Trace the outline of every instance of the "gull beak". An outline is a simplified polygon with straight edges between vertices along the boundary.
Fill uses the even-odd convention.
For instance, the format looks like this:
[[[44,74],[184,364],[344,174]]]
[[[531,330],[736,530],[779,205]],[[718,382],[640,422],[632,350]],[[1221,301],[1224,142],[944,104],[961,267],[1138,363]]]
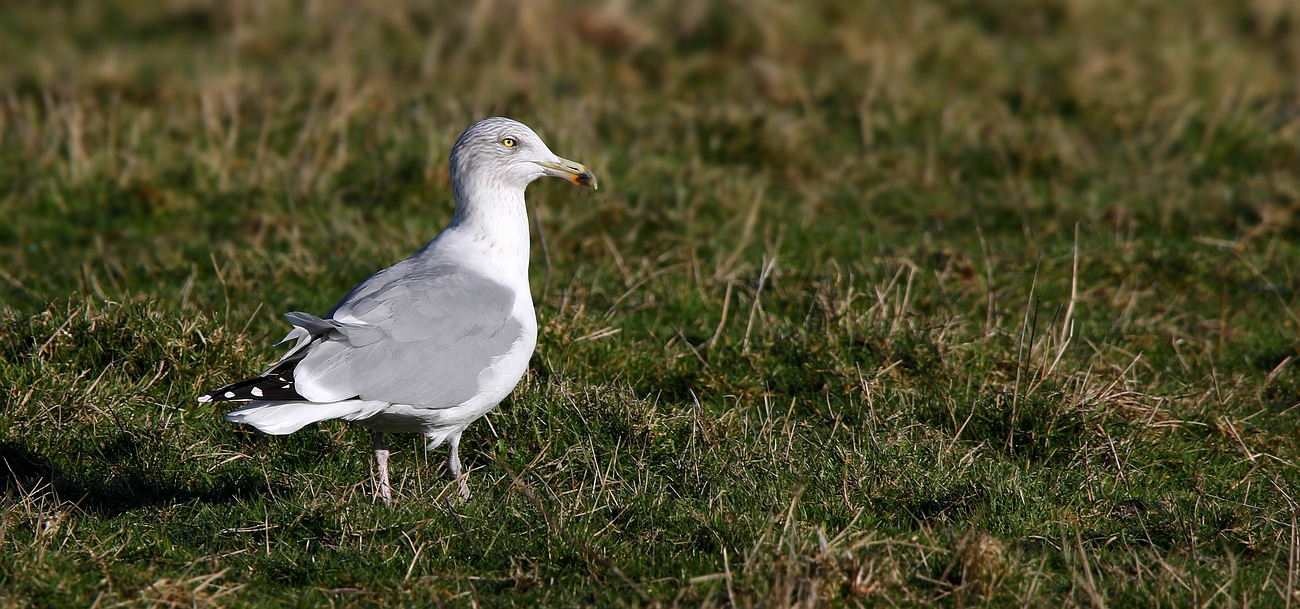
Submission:
[[[547,170],[547,175],[562,178],[576,185],[589,187],[597,190],[597,181],[593,173],[583,165],[577,162],[557,157],[556,162],[549,162],[537,161],[536,163]]]

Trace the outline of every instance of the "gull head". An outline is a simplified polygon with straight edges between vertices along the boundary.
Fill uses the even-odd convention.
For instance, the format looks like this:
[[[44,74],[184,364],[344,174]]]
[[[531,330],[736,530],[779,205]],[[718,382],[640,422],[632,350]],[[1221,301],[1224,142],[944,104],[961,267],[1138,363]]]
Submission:
[[[492,117],[473,124],[460,136],[450,153],[449,168],[452,185],[458,192],[465,192],[465,188],[486,185],[521,190],[531,182],[542,177],[558,177],[577,185],[597,189],[596,177],[582,164],[562,158],[553,153],[536,133],[526,125],[508,118]]]

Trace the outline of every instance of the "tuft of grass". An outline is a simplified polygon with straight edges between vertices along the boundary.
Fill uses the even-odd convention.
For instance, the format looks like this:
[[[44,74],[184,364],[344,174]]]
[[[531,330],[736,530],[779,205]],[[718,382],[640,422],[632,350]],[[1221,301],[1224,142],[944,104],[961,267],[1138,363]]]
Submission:
[[[1296,530],[1300,409],[1298,49],[1291,26],[1300,16],[1288,3],[977,2],[523,2],[111,2],[14,3],[0,13],[0,282],[0,606],[442,605],[463,606],[1291,606],[1300,602],[1300,547]],[[412,437],[393,445],[394,508],[375,502],[365,434],[331,421],[276,439],[233,427],[193,399],[204,389],[260,371],[276,357],[284,310],[325,311],[355,283],[416,250],[451,218],[445,154],[463,127],[488,114],[509,114],[538,128],[554,150],[595,168],[603,189],[593,195],[542,182],[528,192],[534,228],[532,283],[542,334],[527,377],[503,405],[467,431],[463,448],[476,498],[458,501],[441,463]]]

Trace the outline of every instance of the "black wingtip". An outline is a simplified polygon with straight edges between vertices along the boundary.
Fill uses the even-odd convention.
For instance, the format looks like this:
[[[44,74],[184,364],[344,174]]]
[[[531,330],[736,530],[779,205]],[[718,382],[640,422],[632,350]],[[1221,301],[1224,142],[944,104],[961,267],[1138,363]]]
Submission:
[[[297,392],[292,379],[292,370],[278,371],[274,370],[266,375],[240,381],[223,387],[199,397],[199,403],[218,402],[270,400],[304,400],[305,398]]]

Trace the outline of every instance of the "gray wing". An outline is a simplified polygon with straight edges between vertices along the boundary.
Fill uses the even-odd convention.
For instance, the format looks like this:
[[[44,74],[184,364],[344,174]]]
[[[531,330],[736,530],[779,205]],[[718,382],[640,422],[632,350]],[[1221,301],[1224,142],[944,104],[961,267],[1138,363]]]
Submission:
[[[479,376],[494,359],[506,354],[523,333],[523,326],[512,314],[516,296],[512,289],[483,275],[451,264],[431,265],[407,260],[375,275],[344,298],[324,321],[300,313],[289,317],[298,327],[307,327],[313,338],[293,372],[295,391],[313,402],[328,402],[356,398],[437,408],[457,406],[479,393]]]

